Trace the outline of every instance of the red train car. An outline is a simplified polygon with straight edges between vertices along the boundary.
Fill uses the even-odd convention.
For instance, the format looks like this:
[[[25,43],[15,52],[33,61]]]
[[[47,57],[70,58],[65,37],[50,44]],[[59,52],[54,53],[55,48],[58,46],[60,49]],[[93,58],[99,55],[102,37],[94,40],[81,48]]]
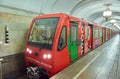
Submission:
[[[106,33],[106,28],[103,28],[93,23],[91,24],[81,19],[61,13],[57,13],[59,14],[48,14],[40,16],[34,17],[30,25],[30,27],[27,34],[26,43],[25,57],[25,61],[27,68],[27,72],[28,76],[30,79],[35,78],[42,79],[50,77],[60,71],[66,67],[70,65],[71,62],[76,60],[82,56],[83,55],[87,54],[89,50],[91,50],[97,47],[104,41],[106,41],[106,36],[108,35],[103,33]],[[100,41],[101,39],[101,43]]]
[[[81,27],[81,24],[79,19],[71,16],[69,16],[65,14],[59,13],[61,14],[51,14],[40,16],[38,16],[33,19],[29,29],[26,41],[26,44],[25,59],[27,67],[33,67],[31,68],[33,69],[35,67],[41,67],[42,70],[46,70],[47,74],[48,72],[49,76],[51,76],[56,73],[58,72],[69,65],[71,61],[73,61],[77,59],[81,56],[81,48],[82,48],[80,44],[82,44],[81,41],[81,29],[84,31]],[[82,41],[84,38],[85,37],[82,37]],[[43,73],[44,73],[44,71],[40,71]],[[31,70],[29,68],[27,69]]]

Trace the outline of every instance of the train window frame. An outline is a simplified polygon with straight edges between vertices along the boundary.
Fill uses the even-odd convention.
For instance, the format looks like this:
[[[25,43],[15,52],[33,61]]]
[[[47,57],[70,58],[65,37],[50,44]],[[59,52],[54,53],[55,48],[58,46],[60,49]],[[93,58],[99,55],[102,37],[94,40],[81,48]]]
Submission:
[[[67,43],[67,28],[64,24],[60,33],[60,37],[59,37],[57,50],[60,51],[64,49],[66,47]],[[64,39],[65,44],[61,47],[59,48],[60,39],[62,35],[63,30],[65,27],[65,41]]]
[[[70,33],[70,37],[71,41],[70,40],[71,44],[73,44],[71,43],[76,41],[77,43],[78,35],[77,37],[78,29],[78,28],[77,29],[76,26],[74,26],[71,25]],[[73,36],[75,36],[75,40],[72,39],[72,33],[71,35],[72,32],[71,31],[73,27],[75,27],[75,29],[77,32],[74,32],[77,34]],[[73,23],[76,24],[77,24],[77,27],[79,26],[78,25],[80,24],[76,23]]]
[[[85,40],[86,40],[90,39],[88,38],[90,33],[89,34],[89,30],[90,30],[88,25],[86,25],[85,28]]]
[[[33,19],[32,24],[30,28],[30,31],[28,36],[28,40],[27,44],[34,47],[39,47],[37,48],[43,49],[52,50],[53,48],[52,49],[53,45],[54,40],[53,42],[55,36],[56,30],[57,27],[60,19],[60,17],[49,17],[47,18],[41,18]],[[36,20],[43,19],[51,19],[54,18],[58,19],[56,23],[55,30],[53,33],[52,39],[52,43],[51,46],[41,44],[41,46],[39,45],[40,46],[34,45],[32,44],[35,42],[30,42],[30,33],[31,35],[33,31],[33,27]]]
[[[95,39],[99,37],[99,32],[98,28],[95,28],[94,33],[95,31]]]
[[[99,30],[100,34],[100,38],[101,37],[103,36],[101,27]]]
[[[86,29],[88,30],[86,30],[87,34],[86,39],[89,40],[90,40],[90,26],[88,25]]]

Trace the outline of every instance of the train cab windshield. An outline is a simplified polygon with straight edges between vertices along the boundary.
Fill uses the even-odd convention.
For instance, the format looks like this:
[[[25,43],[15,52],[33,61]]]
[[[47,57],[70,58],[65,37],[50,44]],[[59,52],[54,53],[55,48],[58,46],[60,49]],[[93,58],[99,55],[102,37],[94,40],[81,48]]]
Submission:
[[[54,36],[56,27],[58,23],[59,18],[42,18],[40,19],[36,19],[33,24],[32,27],[32,29],[31,29],[28,41],[28,45],[35,46],[36,47],[48,49],[52,49],[53,41]]]

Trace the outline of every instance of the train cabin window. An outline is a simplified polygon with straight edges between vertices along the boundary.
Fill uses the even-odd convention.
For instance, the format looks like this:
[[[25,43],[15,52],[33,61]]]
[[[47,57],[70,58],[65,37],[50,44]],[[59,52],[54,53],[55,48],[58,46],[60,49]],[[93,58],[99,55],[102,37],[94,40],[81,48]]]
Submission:
[[[28,42],[28,45],[35,46],[36,47],[43,48],[51,50],[52,48],[53,41],[56,27],[59,20],[59,18],[43,18],[41,19],[36,19],[33,24],[30,34]]]
[[[62,50],[66,45],[66,26],[63,26],[59,40],[58,45],[58,50]]]

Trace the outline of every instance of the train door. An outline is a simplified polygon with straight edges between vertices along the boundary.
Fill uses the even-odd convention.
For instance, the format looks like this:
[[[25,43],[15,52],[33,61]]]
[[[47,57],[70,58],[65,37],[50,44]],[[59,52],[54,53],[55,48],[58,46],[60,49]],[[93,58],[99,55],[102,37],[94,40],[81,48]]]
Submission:
[[[100,31],[100,44],[102,44],[103,40],[103,29],[101,27],[99,31]]]
[[[108,39],[110,39],[110,29],[108,29]]]
[[[78,24],[79,23],[70,21],[70,27],[71,25],[70,30],[70,38],[71,36],[70,41],[70,45],[71,43],[70,48],[71,49],[70,52],[71,50],[70,55],[71,61],[73,61],[77,59],[78,57],[78,43],[77,45],[78,37]]]
[[[101,43],[100,33],[101,31],[99,30],[101,30],[98,25],[98,40],[97,38],[98,42],[98,46],[97,44],[98,47]]]
[[[104,33],[105,29],[103,28],[102,28],[102,39],[103,37],[102,42],[104,43],[105,38],[104,37]]]
[[[108,39],[108,30],[106,28],[106,42]]]
[[[84,27],[84,53],[85,55],[88,51],[88,41],[89,34],[88,30],[89,31],[87,22]]]
[[[98,39],[98,32],[99,34],[98,29],[95,25],[94,27],[93,30],[93,48],[92,46],[93,49],[97,47],[98,47],[99,44]]]
[[[104,28],[104,43],[106,40],[106,28]]]
[[[99,40],[99,31],[97,27],[95,29],[95,48],[98,47],[99,43],[98,38]]]
[[[93,35],[92,31],[93,29],[93,25],[92,24],[88,24],[88,47],[90,51],[92,48],[92,41]]]

